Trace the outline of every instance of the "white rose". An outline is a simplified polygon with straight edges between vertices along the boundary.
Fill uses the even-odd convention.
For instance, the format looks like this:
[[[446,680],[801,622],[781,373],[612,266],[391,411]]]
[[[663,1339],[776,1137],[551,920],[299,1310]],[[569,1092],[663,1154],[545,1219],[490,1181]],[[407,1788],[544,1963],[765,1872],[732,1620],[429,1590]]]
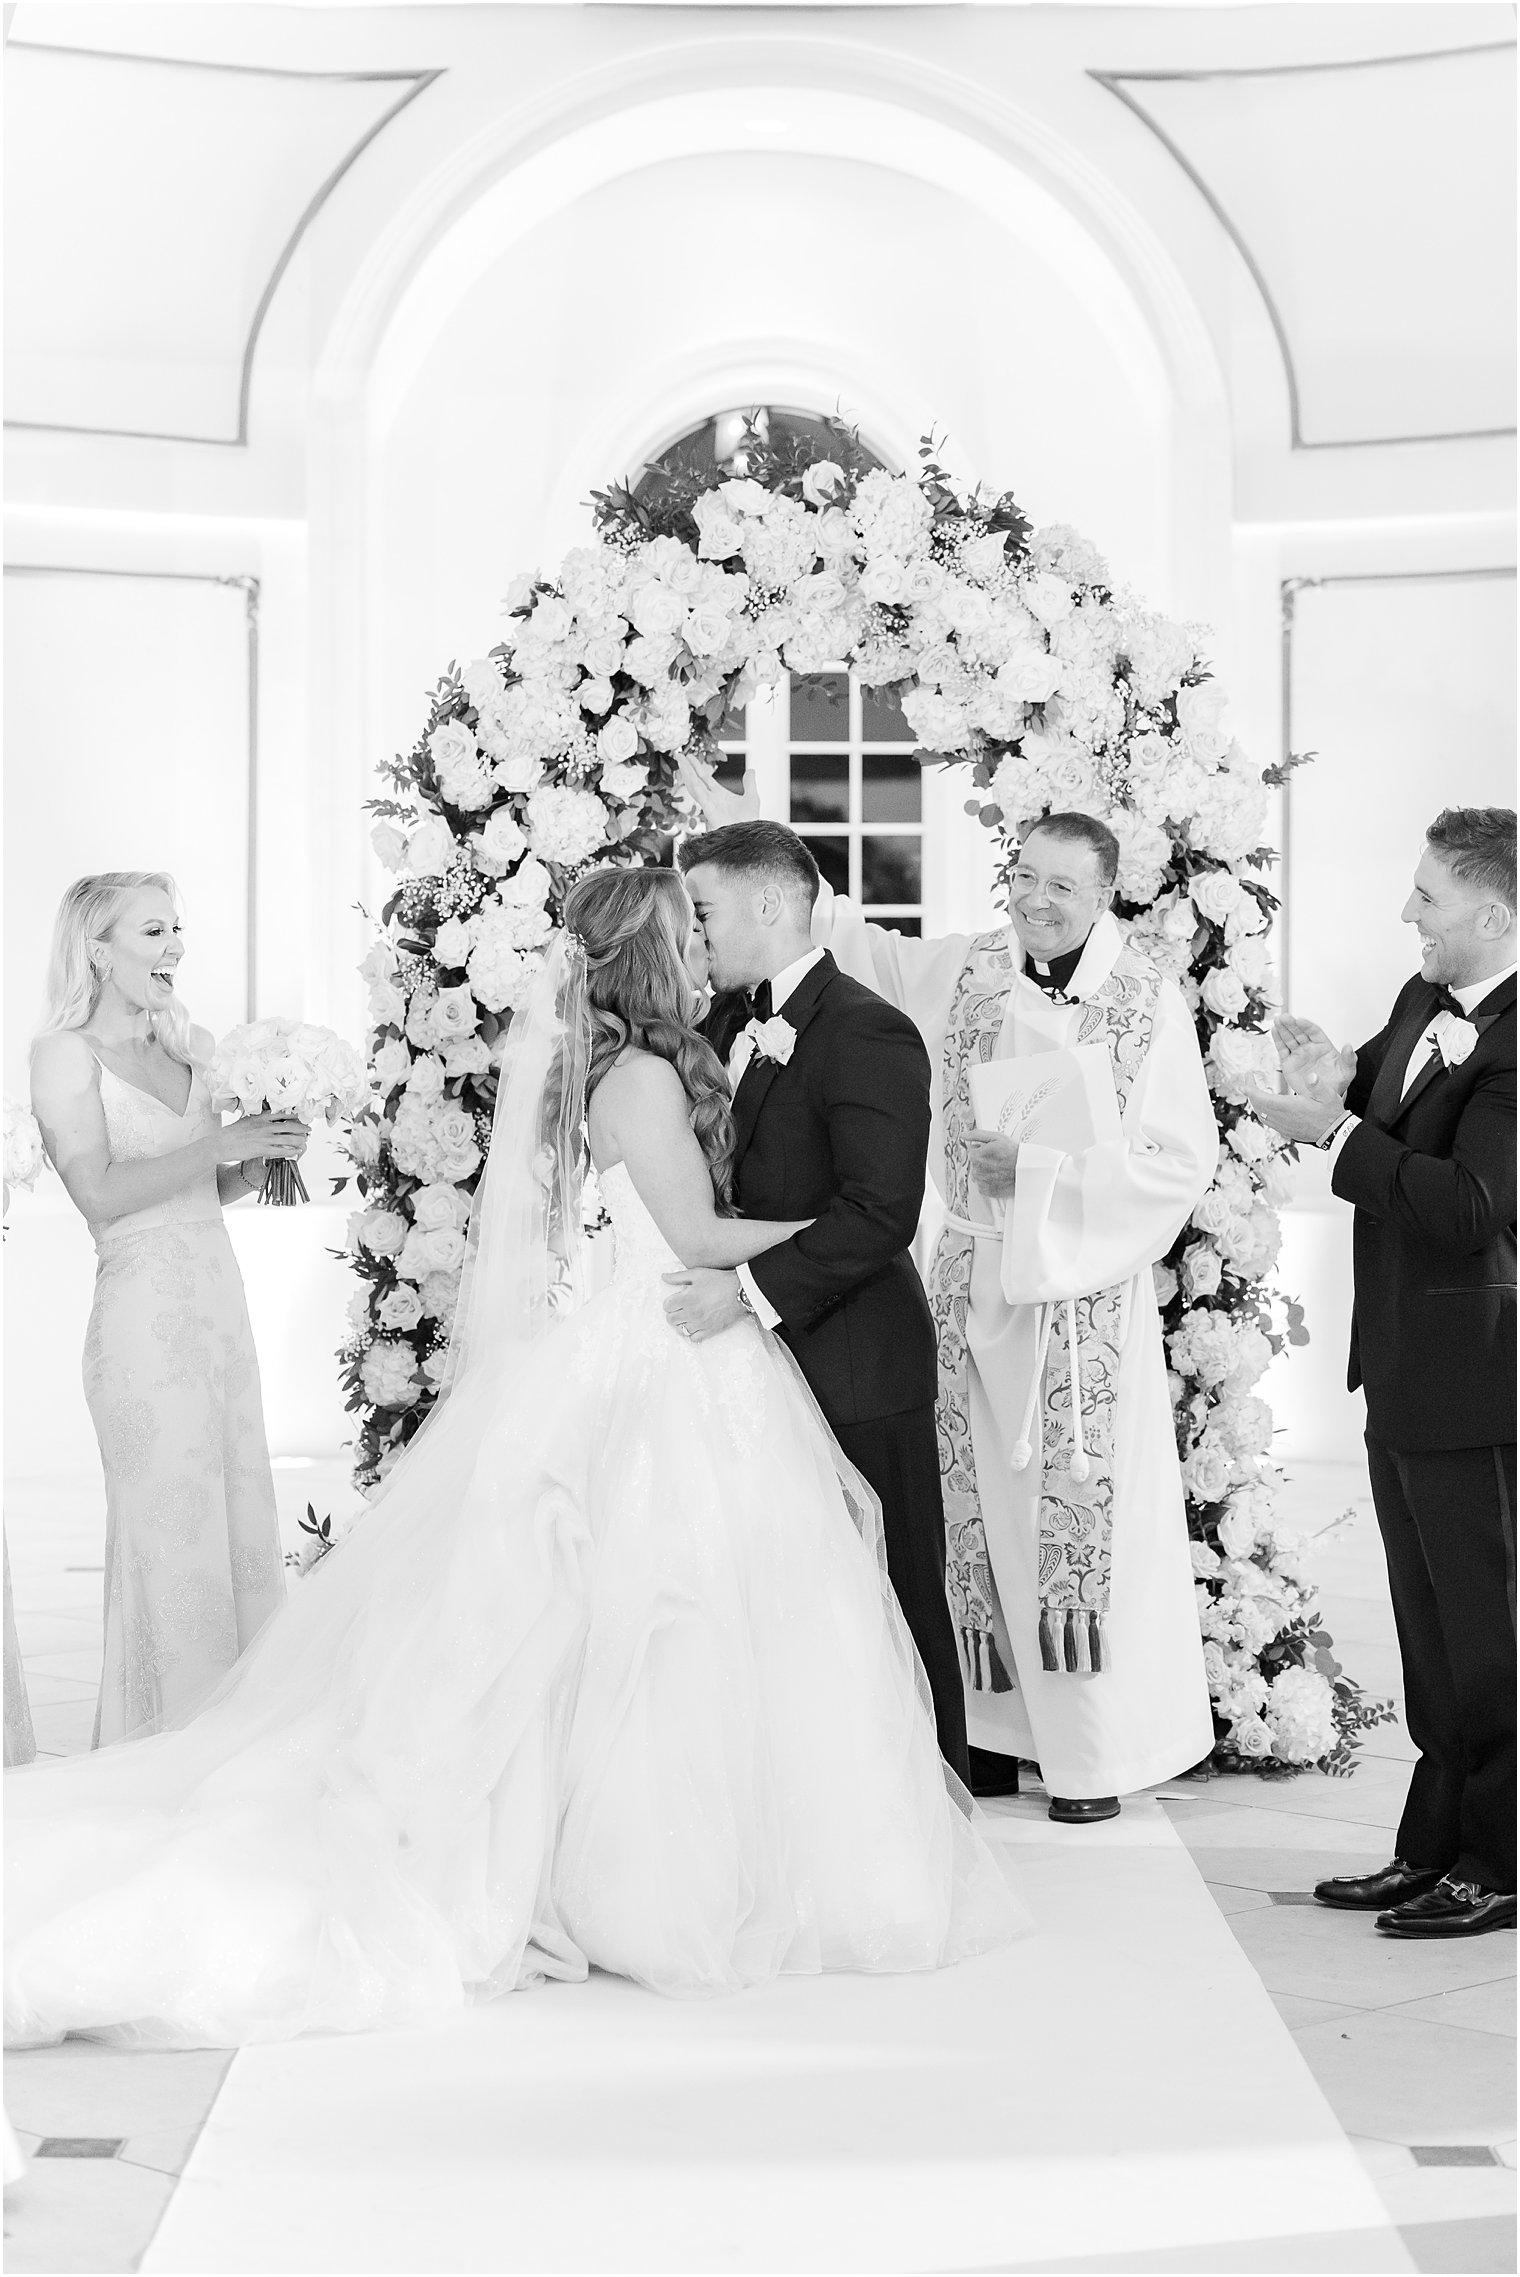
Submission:
[[[399,869],[406,856],[407,840],[392,822],[381,820],[376,823],[371,833],[371,844],[377,856],[385,868],[394,872]]]
[[[400,1342],[381,1339],[371,1345],[362,1362],[361,1379],[366,1398],[375,1406],[385,1409],[408,1408],[415,1404],[421,1389],[416,1372],[416,1358],[410,1346]]]
[[[530,856],[498,889],[501,902],[541,907],[547,902],[552,886],[552,879],[549,872],[540,861]]]
[[[1182,687],[1176,699],[1178,726],[1198,756],[1217,761],[1225,749],[1228,739],[1220,727],[1227,698],[1216,681],[1207,680],[1199,684]]]
[[[1224,924],[1248,896],[1239,880],[1225,870],[1213,870],[1200,873],[1190,881],[1189,892],[1193,905],[1203,917],[1216,924]]]
[[[387,1330],[408,1331],[417,1326],[422,1316],[422,1305],[415,1289],[403,1282],[383,1297],[378,1310],[379,1325]]]
[[[478,1008],[469,986],[457,985],[438,991],[433,1014],[433,1031],[435,1040],[441,1043],[462,1038],[474,1032],[478,1025]]]
[[[1225,1026],[1216,1030],[1210,1042],[1208,1055],[1214,1086],[1219,1095],[1233,1102],[1244,1104],[1248,1097],[1247,1084],[1252,1079],[1270,1080],[1277,1070],[1276,1052],[1269,1035]]]
[[[441,1061],[432,1052],[424,1052],[414,1059],[406,1080],[406,1088],[409,1097],[426,1102],[442,1097],[444,1085],[444,1072]]]
[[[604,795],[621,803],[632,802],[648,787],[648,770],[644,764],[629,762],[602,768],[601,787]]]
[[[502,600],[503,613],[510,614],[529,604],[539,579],[538,571],[521,573],[511,581]]]
[[[834,462],[822,461],[811,464],[804,472],[801,486],[804,499],[814,507],[824,507],[837,494],[847,481],[844,470]]]
[[[762,484],[747,478],[729,479],[719,486],[718,496],[729,511],[745,515],[763,515],[772,502],[772,494]]]
[[[1019,589],[1019,596],[1025,607],[1045,625],[1053,626],[1072,613],[1073,597],[1070,586],[1051,571],[1039,571],[1024,579]]]
[[[471,660],[461,673],[461,684],[468,700],[478,713],[494,715],[501,705],[505,692],[501,671],[496,661],[490,658]]]
[[[536,601],[527,622],[526,630],[532,638],[546,645],[552,645],[567,640],[572,628],[573,612],[564,600],[543,593]]]
[[[692,509],[699,533],[698,554],[702,560],[725,560],[739,552],[743,538],[743,528],[736,514],[729,509],[718,491],[709,491],[699,497]]]
[[[729,617],[720,609],[708,603],[700,603],[691,610],[684,629],[684,637],[687,645],[694,655],[714,655],[723,650],[731,635],[732,627]]]
[[[424,1228],[414,1226],[395,1260],[398,1277],[414,1282],[421,1281],[429,1272],[454,1270],[462,1265],[465,1252],[465,1237],[458,1228],[451,1226]]]
[[[1191,1499],[1207,1504],[1219,1501],[1229,1485],[1231,1473],[1228,1457],[1222,1449],[1205,1438],[1184,1460],[1181,1467],[1184,1490]]]
[[[1158,1308],[1163,1309],[1171,1303],[1177,1294],[1179,1286],[1178,1276],[1172,1268],[1158,1262],[1152,1265],[1153,1284]]]
[[[622,670],[625,648],[623,637],[608,634],[597,636],[587,642],[584,651],[584,661],[588,673],[599,679],[610,679]]]
[[[482,761],[475,737],[462,720],[450,719],[439,724],[428,736],[428,747],[443,796],[453,805],[465,810],[475,810],[490,804],[493,794],[490,772]]]
[[[856,533],[848,517],[838,509],[829,509],[816,515],[813,530],[813,537],[819,552],[826,561],[842,562],[852,553],[857,543]]]
[[[543,778],[543,764],[539,758],[527,752],[520,752],[503,756],[493,771],[493,780],[505,792],[518,794],[534,790]]]
[[[615,700],[615,692],[610,677],[590,676],[584,680],[576,692],[578,701],[583,709],[598,717],[606,713]]]
[[[687,604],[680,595],[655,579],[639,586],[633,591],[629,604],[629,615],[639,632],[647,636],[669,635],[679,632],[686,622]]]
[[[375,1028],[403,1025],[406,1014],[406,1001],[398,987],[390,981],[376,982],[369,992],[368,1009],[370,1025]]]
[[[1238,973],[1229,966],[1212,968],[1203,979],[1201,989],[1202,1002],[1212,1011],[1224,1018],[1232,1018],[1244,1009],[1247,1001],[1247,991]]]
[[[406,1043],[399,1038],[390,1038],[378,1049],[372,1060],[372,1070],[380,1090],[386,1092],[405,1080],[411,1068],[412,1055]]]
[[[481,832],[470,841],[476,867],[486,876],[500,876],[516,862],[526,849],[527,840],[509,809],[501,806],[490,816]]]
[[[459,857],[459,845],[453,833],[442,819],[434,817],[427,820],[414,830],[407,842],[404,865],[406,874],[419,878],[445,874]]]
[[[886,604],[900,602],[906,595],[906,572],[903,564],[890,555],[883,555],[871,561],[862,573],[860,581],[860,591],[867,601]]]
[[[1182,1279],[1190,1301],[1213,1294],[1218,1290],[1222,1277],[1222,1264],[1218,1252],[1207,1243],[1197,1243],[1190,1248],[1183,1262]]]
[[[1248,1557],[1255,1543],[1255,1529],[1248,1516],[1237,1511],[1233,1505],[1222,1513],[1217,1523],[1216,1531],[1220,1546],[1227,1557],[1241,1558]]]
[[[1227,952],[1229,966],[1239,977],[1246,988],[1270,994],[1273,986],[1273,963],[1268,943],[1261,934],[1240,938],[1230,944]]]
[[[414,1225],[427,1232],[443,1227],[458,1230],[467,1223],[471,1207],[469,1198],[452,1185],[435,1183],[420,1187],[409,1197]]]
[[[469,926],[455,917],[446,921],[438,927],[434,942],[434,955],[438,964],[445,969],[461,969],[468,956],[471,940]]]
[[[638,732],[626,713],[618,712],[608,719],[599,731],[596,739],[598,751],[604,763],[614,764],[633,759],[639,748]]]
[[[1244,1759],[1255,1760],[1269,1756],[1272,1752],[1272,1738],[1267,1726],[1258,1715],[1251,1714],[1243,1717],[1232,1726],[1227,1736],[1229,1745]]]
[[[456,1079],[465,1075],[484,1072],[492,1065],[491,1048],[478,1033],[460,1040],[451,1040],[442,1047],[443,1068],[449,1078]]]
[[[371,1208],[360,1214],[357,1219],[356,1232],[358,1242],[373,1255],[382,1258],[392,1257],[399,1253],[408,1231],[405,1219],[397,1213],[377,1208]]]

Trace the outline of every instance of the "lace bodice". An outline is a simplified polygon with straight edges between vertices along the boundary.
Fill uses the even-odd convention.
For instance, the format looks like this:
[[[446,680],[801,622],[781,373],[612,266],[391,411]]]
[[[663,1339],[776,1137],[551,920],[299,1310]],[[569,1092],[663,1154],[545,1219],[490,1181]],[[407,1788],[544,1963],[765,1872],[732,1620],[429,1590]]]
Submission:
[[[663,1236],[640,1196],[625,1165],[620,1162],[597,1176],[602,1198],[612,1222],[614,1239],[614,1280],[645,1278],[679,1268],[680,1261]]]
[[[217,1121],[206,1086],[198,1072],[193,1071],[186,1109],[181,1115],[150,1094],[116,1076],[100,1062],[100,1094],[113,1161],[144,1160],[171,1153],[195,1142],[216,1127]],[[125,1236],[157,1228],[220,1220],[221,1208],[214,1167],[159,1203],[90,1227],[97,1248]]]

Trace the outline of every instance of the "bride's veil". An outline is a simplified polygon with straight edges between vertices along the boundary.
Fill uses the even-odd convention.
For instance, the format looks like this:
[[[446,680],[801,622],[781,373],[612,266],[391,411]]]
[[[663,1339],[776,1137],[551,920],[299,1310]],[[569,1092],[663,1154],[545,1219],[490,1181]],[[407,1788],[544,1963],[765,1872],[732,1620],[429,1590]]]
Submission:
[[[553,1317],[581,1302],[587,1292],[586,1241],[582,1221],[582,1191],[587,1163],[584,1123],[590,1036],[584,948],[572,934],[564,931],[554,940],[528,1000],[510,1024],[502,1057],[488,1156],[475,1196],[455,1318],[438,1407],[444,1411],[465,1384],[502,1383],[516,1356],[543,1337]]]

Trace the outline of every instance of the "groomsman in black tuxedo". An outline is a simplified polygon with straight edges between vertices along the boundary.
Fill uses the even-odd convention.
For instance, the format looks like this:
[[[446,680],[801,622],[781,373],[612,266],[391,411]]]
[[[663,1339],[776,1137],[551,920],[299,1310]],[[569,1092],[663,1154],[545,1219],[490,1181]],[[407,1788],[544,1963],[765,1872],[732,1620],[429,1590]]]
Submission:
[[[1326,1880],[1314,1892],[1324,1904],[1376,1911],[1378,1930],[1400,1937],[1469,1936],[1516,1925],[1515,1378],[1516,818],[1506,808],[1446,809],[1431,827],[1402,918],[1416,926],[1423,950],[1420,972],[1405,984],[1382,1031],[1359,1051],[1338,1053],[1314,1023],[1284,1018],[1275,1033],[1291,1096],[1256,1095],[1256,1110],[1285,1135],[1331,1153],[1333,1191],[1354,1204],[1355,1293],[1349,1384],[1366,1390],[1368,1466],[1387,1558],[1404,1672],[1408,1728],[1419,1750],[1391,1864],[1377,1873]]]
[[[734,1091],[736,1197],[746,1215],[813,1219],[805,1231],[733,1272],[696,1269],[674,1274],[667,1312],[675,1326],[701,1339],[752,1315],[787,1343],[838,1442],[881,1500],[889,1575],[929,1680],[942,1754],[963,1781],[969,1775],[960,1666],[945,1588],[945,1538],[935,1417],[938,1351],[927,1300],[909,1252],[922,1205],[930,1124],[930,1065],[914,1024],[811,945],[810,925],[820,874],[804,843],[782,824],[758,820],[729,825],[685,841],[677,853],[711,956],[715,1000],[708,1038],[725,1058]]]

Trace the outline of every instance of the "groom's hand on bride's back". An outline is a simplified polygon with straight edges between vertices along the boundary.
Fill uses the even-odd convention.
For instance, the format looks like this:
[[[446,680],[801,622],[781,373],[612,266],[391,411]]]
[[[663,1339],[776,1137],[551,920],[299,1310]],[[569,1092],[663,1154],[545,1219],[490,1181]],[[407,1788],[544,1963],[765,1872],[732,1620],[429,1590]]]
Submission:
[[[696,1267],[662,1276],[671,1291],[663,1306],[670,1323],[693,1342],[701,1341],[743,1321],[748,1309],[741,1301],[737,1271]]]

